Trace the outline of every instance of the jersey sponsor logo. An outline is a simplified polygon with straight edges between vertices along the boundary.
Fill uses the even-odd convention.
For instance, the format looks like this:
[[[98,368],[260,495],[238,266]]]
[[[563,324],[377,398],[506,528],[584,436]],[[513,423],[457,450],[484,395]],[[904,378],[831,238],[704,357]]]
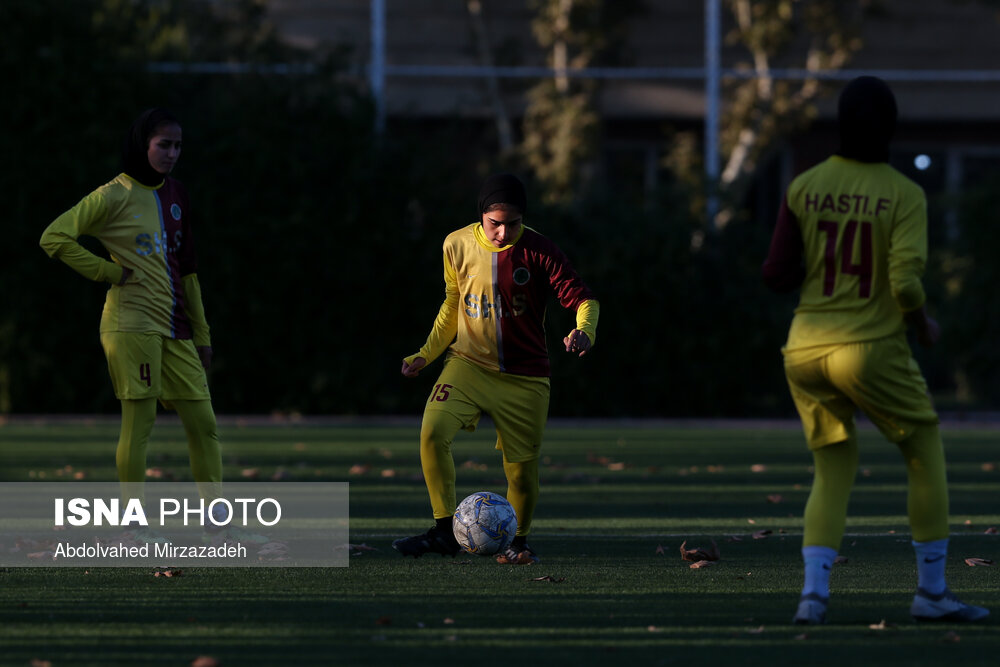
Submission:
[[[182,212],[181,208],[177,203],[173,203],[170,208],[170,213],[175,221],[181,221]]]
[[[153,234],[144,233],[137,235],[135,240],[136,246],[136,253],[142,256],[148,256],[154,254],[163,254],[176,252],[180,248],[182,239],[182,230],[176,230],[173,236],[173,244],[169,243],[167,235],[165,233],[161,236],[160,231]]]
[[[488,294],[484,293],[480,295],[468,294],[464,297],[465,315],[471,319],[482,319],[487,320],[494,316],[498,318],[521,316],[526,310],[527,302],[527,296],[523,294],[514,294],[512,307],[506,307],[500,295],[496,295],[495,300],[491,303]]]
[[[513,279],[514,283],[520,286],[527,284],[530,279],[530,271],[525,267],[517,267],[513,273]]]

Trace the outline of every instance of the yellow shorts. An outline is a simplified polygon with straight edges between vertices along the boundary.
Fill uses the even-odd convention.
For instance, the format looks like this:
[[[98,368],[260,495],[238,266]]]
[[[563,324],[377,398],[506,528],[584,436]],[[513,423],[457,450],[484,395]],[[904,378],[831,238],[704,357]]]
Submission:
[[[446,361],[441,374],[432,390],[425,407],[425,412],[443,411],[455,416],[465,430],[474,431],[482,413],[488,413],[495,424],[498,437],[496,447],[508,462],[518,463],[538,459],[547,416],[550,392],[549,378],[506,374],[484,368],[458,357],[451,356]]]
[[[919,425],[939,423],[927,390],[926,383],[912,355],[904,333],[882,339],[830,346],[829,354],[803,363],[793,364],[786,353],[785,370],[792,397],[801,418],[809,448],[814,449],[846,440],[854,431],[854,413],[859,408],[891,442],[901,442]]]
[[[116,397],[120,400],[136,400],[150,398],[158,398],[165,402],[173,400],[203,400],[211,398],[207,382],[207,377],[192,340],[171,339],[154,333],[101,332],[101,342],[104,349]]]

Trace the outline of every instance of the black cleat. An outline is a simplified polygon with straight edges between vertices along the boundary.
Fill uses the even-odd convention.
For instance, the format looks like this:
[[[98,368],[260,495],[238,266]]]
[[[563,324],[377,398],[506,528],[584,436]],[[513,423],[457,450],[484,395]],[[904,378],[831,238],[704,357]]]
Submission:
[[[405,556],[411,556],[418,558],[426,553],[438,553],[444,556],[455,556],[462,550],[451,530],[441,529],[435,526],[422,535],[398,539],[392,543],[392,548]]]

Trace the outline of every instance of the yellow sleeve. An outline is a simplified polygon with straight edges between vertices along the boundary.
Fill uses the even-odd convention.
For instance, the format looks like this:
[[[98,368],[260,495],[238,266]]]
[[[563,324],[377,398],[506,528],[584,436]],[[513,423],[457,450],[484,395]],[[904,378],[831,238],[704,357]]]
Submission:
[[[889,277],[892,294],[903,313],[921,308],[925,301],[925,294],[921,281],[927,258],[927,221],[926,200],[921,192],[921,196],[909,198],[913,203],[908,210],[904,211],[892,231],[889,253]]]
[[[444,272],[446,288],[445,298],[436,317],[431,331],[425,343],[418,352],[407,357],[403,360],[408,364],[418,357],[423,357],[428,364],[441,355],[456,338],[458,327],[458,317],[459,295],[456,272],[446,253],[444,260]]]
[[[592,346],[596,341],[596,330],[599,318],[600,306],[598,301],[594,300],[587,300],[579,305],[576,314],[576,329],[584,332],[589,337]]]
[[[118,264],[104,259],[92,253],[77,242],[78,236],[96,233],[107,218],[107,205],[104,196],[96,190],[80,201],[77,205],[54,220],[44,231],[40,240],[40,246],[51,258],[58,258],[79,274],[93,281],[116,284],[121,281],[123,270]]]
[[[206,317],[201,295],[200,284],[196,274],[192,273],[182,277],[185,300],[185,312],[192,325],[193,335],[193,341],[196,347],[211,347],[210,330]]]

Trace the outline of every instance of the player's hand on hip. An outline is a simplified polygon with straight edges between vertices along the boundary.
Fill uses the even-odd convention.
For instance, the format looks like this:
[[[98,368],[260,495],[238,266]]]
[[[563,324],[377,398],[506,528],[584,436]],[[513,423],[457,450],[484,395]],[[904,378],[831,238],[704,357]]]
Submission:
[[[198,346],[196,348],[200,362],[206,370],[210,368],[213,355],[212,346]]]
[[[412,363],[407,363],[404,359],[402,366],[401,373],[406,377],[416,377],[420,371],[426,364],[426,359],[422,357],[416,357]]]
[[[570,353],[576,353],[581,357],[585,355],[591,348],[591,342],[588,335],[579,329],[574,329],[563,340],[566,351]]]

